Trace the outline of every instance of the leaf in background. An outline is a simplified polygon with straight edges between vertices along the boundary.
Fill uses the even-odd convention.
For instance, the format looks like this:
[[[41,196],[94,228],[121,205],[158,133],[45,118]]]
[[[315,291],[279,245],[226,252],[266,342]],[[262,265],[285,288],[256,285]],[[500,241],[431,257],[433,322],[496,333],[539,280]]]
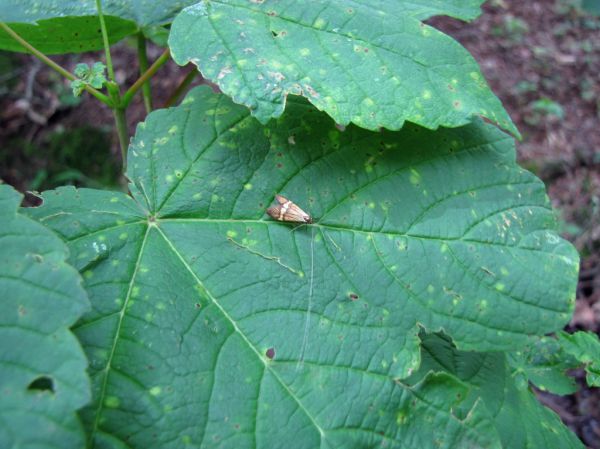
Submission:
[[[39,50],[47,54],[55,54],[90,51],[103,48],[102,37],[100,33],[95,0],[3,0],[0,5],[0,17],[19,34]],[[110,43],[115,43],[126,36],[136,33],[141,28],[169,23],[182,8],[194,4],[197,0],[164,0],[159,3],[140,0],[103,0],[102,5],[108,31]],[[22,47],[0,29],[0,48],[13,51],[23,51]]]
[[[522,376],[524,382],[533,382],[539,389],[560,395],[572,394],[577,390],[577,386],[573,378],[568,375],[569,371],[582,368],[586,370],[586,382],[591,387],[600,387],[600,342],[596,334],[589,332],[576,332],[572,334],[560,332],[554,337],[542,337],[533,341],[518,352],[509,354],[509,361],[514,371],[516,376]]]
[[[103,49],[102,36],[100,32],[99,20],[97,16],[85,16],[83,17],[59,17],[54,19],[40,20],[35,23],[7,23],[13,30],[37,49],[46,54],[78,53]],[[129,35],[134,34],[138,29],[135,23],[115,17],[105,16],[110,44],[114,43]],[[26,51],[20,44],[2,30],[0,30],[0,49],[9,51],[22,52]],[[0,14],[5,13],[9,8],[0,6]]]
[[[45,227],[16,212],[22,196],[6,185],[0,185],[0,293],[0,339],[2,346],[0,353],[0,448],[83,447],[85,443],[83,431],[75,412],[90,400],[89,380],[85,371],[87,362],[81,347],[69,328],[83,313],[89,311],[89,304],[78,272],[64,262],[68,252],[64,243]]]
[[[600,387],[600,342],[597,335],[591,332],[576,332],[572,335],[565,332],[561,332],[558,336],[558,340],[566,353],[575,358],[579,363],[584,365],[586,373],[586,378],[587,384],[591,387]]]
[[[69,241],[73,261],[82,272],[95,309],[80,322],[77,333],[89,355],[95,388],[95,403],[84,415],[89,431],[100,441],[116,438],[131,447],[179,447],[183,444],[229,447],[362,447],[384,443],[421,449],[455,443],[462,447],[499,447],[478,405],[462,420],[453,415],[457,384],[431,377],[421,386],[429,393],[421,395],[393,379],[405,377],[419,366],[419,328],[445,329],[460,347],[475,350],[517,349],[533,336],[561,329],[571,314],[578,267],[578,253],[554,232],[554,219],[541,181],[516,165],[512,138],[481,121],[463,128],[431,131],[411,125],[398,132],[374,133],[352,126],[341,133],[330,120],[303,101],[289,102],[290,114],[263,129],[247,111],[205,87],[193,90],[179,107],[155,112],[138,129],[127,160],[133,197],[104,191],[65,189],[44,193],[44,206],[29,210]],[[316,224],[295,229],[269,218],[265,210],[279,192],[313,215]]]
[[[105,74],[106,66],[100,62],[95,62],[91,69],[86,63],[81,63],[77,64],[74,70],[74,74],[80,79],[72,80],[71,85],[75,96],[79,96],[84,91],[85,85],[89,85],[97,89],[101,89],[107,80]]]
[[[600,15],[600,0],[582,0],[582,8],[587,12],[594,15]]]
[[[524,386],[530,382],[535,385],[538,389],[559,395],[573,394],[577,390],[577,386],[573,378],[567,375],[567,371],[576,367],[580,364],[572,357],[565,353],[559,341],[552,337],[540,337],[539,339],[535,339],[518,351],[508,354],[508,361],[514,373],[513,375],[518,382]]]
[[[431,128],[460,126],[470,122],[474,116],[483,116],[518,136],[517,130],[499,101],[490,90],[473,58],[462,46],[448,36],[418,20],[427,9],[408,1],[384,2],[325,0],[314,2],[299,2],[288,0],[277,2],[249,2],[242,0],[214,1],[197,3],[183,10],[174,21],[169,39],[172,56],[179,65],[194,63],[205,77],[218,85],[220,89],[237,103],[246,105],[261,123],[282,115],[288,94],[304,96],[319,109],[328,113],[337,123],[345,125],[351,122],[368,129],[400,129],[406,121]],[[442,13],[441,7],[433,7],[431,12]],[[449,14],[457,8],[449,7]]]
[[[432,372],[450,374],[464,382],[470,387],[468,396],[461,406],[467,408],[461,413],[458,409],[456,413],[460,416],[468,414],[470,405],[480,401],[492,417],[495,429],[499,433],[503,448],[518,449],[545,449],[549,448],[574,449],[583,449],[583,445],[552,411],[541,405],[526,383],[521,386],[506,362],[504,354],[498,353],[479,353],[458,351],[447,337],[438,335],[423,335],[422,364],[419,372],[413,375],[413,379],[419,380],[424,374]]]

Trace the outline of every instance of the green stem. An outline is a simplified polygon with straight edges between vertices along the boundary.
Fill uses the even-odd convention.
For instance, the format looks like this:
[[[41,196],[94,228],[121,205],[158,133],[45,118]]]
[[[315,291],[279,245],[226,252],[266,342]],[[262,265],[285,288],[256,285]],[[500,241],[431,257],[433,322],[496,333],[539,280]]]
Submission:
[[[171,107],[178,99],[196,77],[199,73],[196,68],[192,68],[166,102],[164,107]]]
[[[108,91],[115,105],[113,108],[113,113],[121,151],[123,172],[124,174],[126,170],[127,160],[127,151],[129,143],[129,137],[126,119],[126,107],[122,105],[120,92],[117,84],[109,81],[106,85]]]
[[[98,11],[103,41],[105,52],[107,68],[110,81],[116,82],[115,75],[110,52],[110,46],[105,22],[102,10],[101,0],[96,0],[97,11]]]
[[[121,99],[121,107],[127,107],[139,89],[157,72],[159,68],[167,62],[170,56],[170,52],[167,48],[156,61],[152,65],[124,94]]]
[[[113,113],[116,125],[117,133],[121,150],[122,162],[122,173],[125,173],[127,169],[127,151],[129,138],[128,134],[125,109],[118,107],[113,109]]]
[[[21,44],[24,48],[44,63],[66,78],[72,81],[77,79],[77,77],[50,59],[45,55],[30,44],[10,28],[9,26],[2,22],[0,22],[0,27],[15,40]],[[100,101],[113,108],[113,106],[111,99],[89,85],[85,85],[84,89]]]
[[[142,32],[139,32],[137,36],[138,52],[138,57],[140,69],[140,77],[147,71],[149,66],[146,48],[146,40]],[[152,102],[151,87],[150,80],[149,80],[143,84],[142,91],[144,102],[145,108],[147,113],[151,112],[153,108]]]

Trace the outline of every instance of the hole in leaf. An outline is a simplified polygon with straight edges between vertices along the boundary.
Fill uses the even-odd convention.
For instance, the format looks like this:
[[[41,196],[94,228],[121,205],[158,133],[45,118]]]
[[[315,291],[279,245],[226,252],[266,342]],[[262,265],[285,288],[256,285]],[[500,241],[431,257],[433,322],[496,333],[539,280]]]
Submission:
[[[274,348],[270,348],[266,350],[266,356],[271,360],[273,360],[275,356],[275,350]]]
[[[359,299],[359,296],[358,295],[354,293],[351,293],[348,295],[351,301],[355,301]]]
[[[45,391],[49,391],[55,393],[53,380],[47,376],[40,376],[31,382],[27,388],[29,390]]]
[[[278,37],[278,33],[274,31],[271,31],[271,32],[273,36],[274,37]]]

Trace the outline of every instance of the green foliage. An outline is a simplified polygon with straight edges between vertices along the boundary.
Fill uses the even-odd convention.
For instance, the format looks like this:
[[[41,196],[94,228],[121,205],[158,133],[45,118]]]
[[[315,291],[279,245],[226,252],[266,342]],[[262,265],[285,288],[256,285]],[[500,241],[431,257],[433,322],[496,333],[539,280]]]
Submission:
[[[582,0],[582,6],[585,11],[591,14],[598,15],[600,15],[600,0]]]
[[[525,117],[526,122],[532,125],[537,125],[544,122],[548,122],[550,123],[554,121],[561,120],[564,116],[564,111],[561,104],[547,97],[544,97],[529,103],[529,110]]]
[[[340,124],[353,123],[373,131],[380,128],[399,129],[407,121],[434,129],[440,126],[454,127],[466,124],[477,114],[486,117],[515,134],[519,134],[498,99],[491,92],[476,63],[466,50],[448,36],[421,22],[412,2],[355,2],[350,6],[342,0],[321,1],[321,7],[313,8],[291,0],[276,3],[248,2],[237,0],[224,0],[198,3],[184,10],[174,21],[169,42],[174,60],[180,64],[194,63],[204,76],[215,83],[236,102],[248,106],[258,120],[263,123],[282,114],[288,95],[301,95]]]
[[[98,31],[98,18],[93,16],[73,17],[61,17],[39,20],[34,23],[17,22],[18,18],[7,12],[16,9],[4,1],[0,7],[0,15],[14,31],[39,50],[47,54],[78,53],[101,49],[103,44],[101,35]],[[107,17],[106,21],[110,44],[114,43],[127,36],[136,32],[137,28],[133,22],[115,17]],[[0,29],[0,49],[18,52],[25,51],[21,45]],[[14,16],[15,23],[10,22]],[[19,1],[19,4],[29,3]]]
[[[140,124],[127,152],[129,193],[66,186],[42,193],[43,205],[15,213],[19,197],[9,189],[0,189],[0,216],[9,226],[0,230],[0,242],[9,244],[0,255],[0,280],[16,290],[5,302],[9,350],[0,357],[0,393],[9,397],[0,432],[2,447],[17,447],[35,427],[44,446],[134,449],[197,447],[243,448],[386,447],[407,449],[450,448],[582,448],[581,443],[533,395],[529,385],[566,395],[576,388],[566,371],[583,367],[591,384],[598,384],[598,343],[589,336],[542,337],[560,330],[572,315],[579,262],[575,249],[557,234],[557,223],[541,181],[515,163],[514,139],[494,126],[519,134],[464,47],[422,21],[440,13],[470,21],[479,14],[482,0],[444,0],[272,2],[231,0],[160,2],[109,0],[102,2],[110,43],[135,32],[143,55],[143,36],[165,45],[179,64],[191,62],[226,95],[201,87],[191,91],[178,107],[156,111]],[[7,0],[0,7],[4,19],[21,32],[46,52],[68,52],[100,46],[95,0]],[[105,140],[84,129],[50,138],[49,163],[35,182],[38,188],[67,183],[91,186],[90,173],[105,178]],[[123,154],[129,142],[124,110],[140,85],[149,86],[145,77],[124,94],[112,82],[108,97],[92,92],[114,109]],[[274,220],[265,212],[279,193],[310,213],[315,222],[301,225]],[[77,66],[76,94],[87,84],[100,90],[105,84],[104,65]],[[530,105],[539,120],[560,119],[563,112],[548,100]],[[504,25],[509,37],[527,33],[526,24],[511,17]],[[74,270],[64,262],[68,252],[54,232],[69,246],[69,262],[82,274],[91,309]],[[88,359],[93,394],[90,400],[79,341]],[[82,427],[74,412],[89,402],[80,413]],[[32,346],[28,337],[45,341]]]
[[[472,404],[480,404],[489,414],[494,430],[498,433],[502,448],[524,448],[533,449],[562,448],[584,448],[569,430],[562,426],[558,417],[539,403],[522,377],[520,369],[516,369],[503,353],[479,353],[458,351],[447,336],[439,335],[423,335],[422,360],[420,370],[407,381],[410,382],[421,377],[423,373],[433,372],[450,374],[468,385],[468,395],[460,405],[464,409],[455,411],[459,416],[467,414]]]
[[[71,82],[73,93],[76,97],[80,96],[87,84],[97,89],[101,89],[107,80],[105,73],[106,67],[102,62],[97,62],[90,68],[86,63],[78,63],[73,73],[79,78]]]
[[[511,364],[519,375],[526,381],[531,382],[542,390],[549,391],[555,394],[563,395],[575,392],[577,388],[573,379],[567,374],[573,370],[583,368],[587,375],[587,384],[591,387],[600,387],[600,342],[597,335],[589,332],[577,332],[573,334],[568,334],[560,331],[555,337],[541,337],[520,351],[510,355]]]
[[[579,363],[583,364],[587,375],[586,379],[589,386],[600,387],[600,342],[597,335],[589,332],[577,332],[571,335],[561,331],[558,338],[559,342],[566,353],[575,358]]]
[[[22,196],[8,186],[0,185],[0,240],[2,247],[0,255],[0,339],[3,345],[0,354],[0,448],[84,447],[85,437],[75,412],[90,400],[89,380],[85,372],[87,361],[78,342],[68,328],[85,312],[89,311],[89,303],[78,272],[64,262],[68,253],[65,244],[45,227],[16,212]]]
[[[75,53],[102,49],[102,37],[99,31],[96,4],[96,0],[3,0],[0,4],[0,16],[2,21],[7,23],[19,34],[39,50],[47,54]],[[155,3],[142,0],[102,0],[102,6],[108,31],[109,42],[114,43],[129,35],[135,34],[141,29],[169,23],[178,12],[186,6],[196,3],[196,0],[162,0],[157,8]],[[16,51],[23,51],[21,46],[0,30],[0,49]],[[469,0],[471,4],[475,0]]]
[[[73,254],[72,261],[83,274],[94,308],[75,330],[90,359],[97,397],[83,415],[87,430],[99,444],[107,434],[134,447],[169,447],[212,441],[227,447],[319,446],[357,446],[414,441],[414,448],[433,447],[431,435],[440,443],[453,441],[459,446],[501,447],[484,407],[471,403],[462,417],[452,412],[467,392],[448,375],[427,377],[413,386],[398,382],[420,366],[419,328],[445,329],[460,348],[482,351],[519,348],[534,335],[560,329],[569,319],[578,264],[576,251],[553,232],[554,220],[541,182],[515,164],[512,139],[482,121],[462,128],[431,131],[412,125],[399,132],[372,133],[352,126],[341,133],[325,115],[317,113],[304,101],[289,102],[285,116],[263,128],[246,109],[203,86],[193,91],[178,108],[154,112],[140,126],[128,153],[132,198],[119,193],[66,189],[44,193],[44,206],[28,211],[63,236]],[[278,191],[312,212],[317,224],[295,229],[267,217],[265,209]],[[196,408],[187,407],[190,391],[195,391]],[[442,415],[429,409],[430,401],[439,402]],[[143,422],[155,421],[151,436]],[[190,430],[189,418],[199,427]]]

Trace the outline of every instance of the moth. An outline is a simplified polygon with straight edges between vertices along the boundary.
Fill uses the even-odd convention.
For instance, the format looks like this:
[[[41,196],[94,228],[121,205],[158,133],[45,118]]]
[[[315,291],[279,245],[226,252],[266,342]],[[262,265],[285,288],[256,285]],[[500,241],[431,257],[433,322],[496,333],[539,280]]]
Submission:
[[[310,224],[313,223],[312,217],[293,202],[280,195],[276,195],[275,198],[278,204],[267,209],[267,213],[276,220],[280,221],[300,223]]]

